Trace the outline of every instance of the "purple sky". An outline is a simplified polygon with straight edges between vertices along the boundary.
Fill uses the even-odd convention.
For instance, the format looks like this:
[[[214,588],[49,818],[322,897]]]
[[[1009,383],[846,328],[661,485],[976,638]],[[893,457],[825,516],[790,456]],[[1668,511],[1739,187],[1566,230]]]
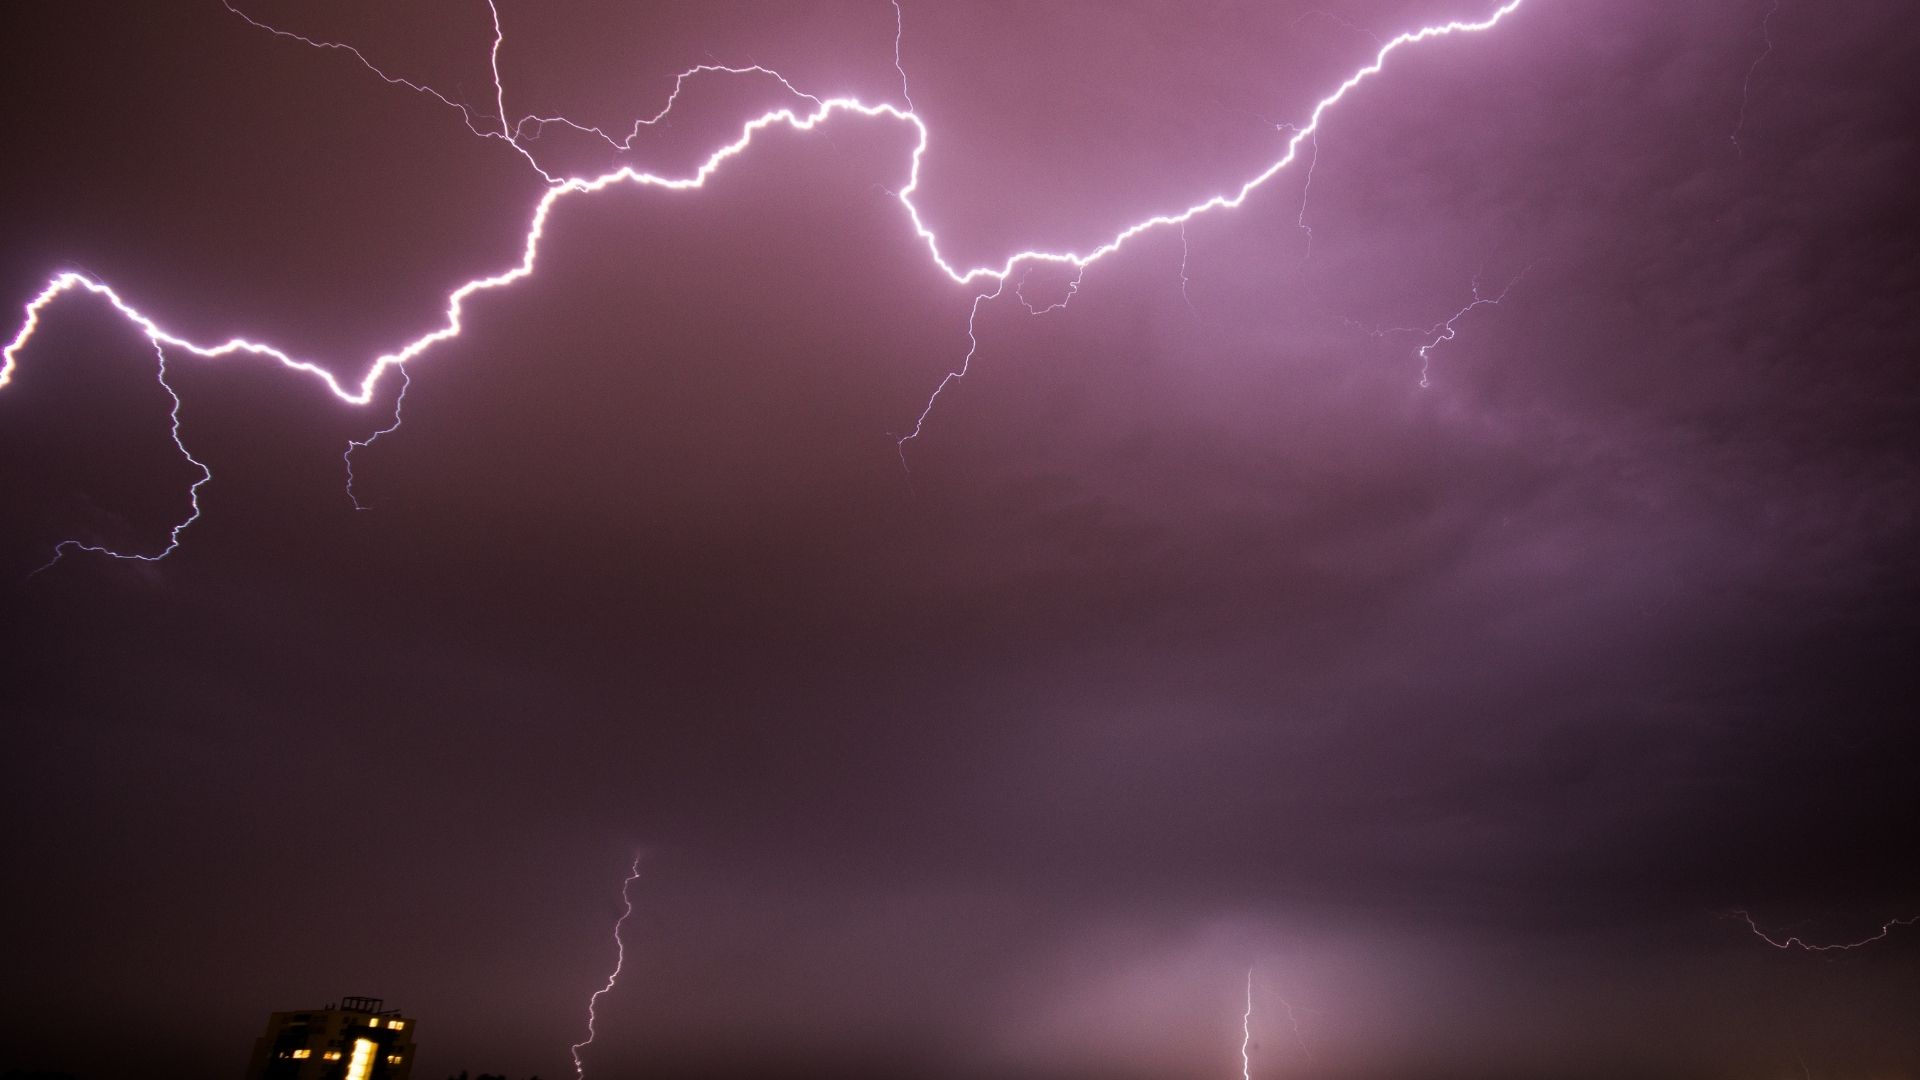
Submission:
[[[1009,296],[979,308],[972,374],[946,390],[902,468],[894,443],[967,348],[971,297],[931,265],[892,193],[906,182],[911,127],[855,117],[764,137],[697,193],[613,188],[555,211],[535,277],[470,304],[466,335],[413,363],[404,427],[355,458],[364,513],[345,494],[340,449],[387,423],[393,387],[361,410],[270,364],[169,355],[186,445],[214,474],[181,550],[155,565],[74,554],[32,578],[60,540],[155,551],[198,475],[173,449],[150,346],[95,299],[55,303],[0,399],[0,605],[7,644],[1,1068],[58,1068],[86,1078],[237,1076],[266,1013],[374,993],[419,1018],[420,1080],[466,1069],[560,1078],[610,960],[621,876],[643,848],[623,982],[602,1000],[589,1077],[1235,1078],[1246,972],[1254,968],[1254,1077],[1920,1077],[1920,925],[1850,953],[1771,949],[1729,911],[1814,943],[1855,940],[1920,909],[1913,786],[1920,391],[1913,355],[1920,24],[1901,2],[1533,0],[1491,33],[1411,46],[1325,117],[1315,159],[1184,232],[1165,228],[1088,269],[1069,307],[1033,317]],[[265,339],[357,381],[370,357],[430,327],[450,287],[513,261],[542,184],[520,155],[344,56],[274,37],[209,2],[5,7],[7,311],[66,268],[96,276],[185,337]],[[1492,11],[1492,0],[1166,5],[905,3],[900,56],[931,138],[918,205],[956,263],[997,263],[1024,247],[1092,247],[1133,221],[1235,187],[1285,151],[1284,130],[1395,32]],[[893,7],[500,3],[507,108],[620,127],[657,110],[687,66],[765,64],[809,92],[899,101]],[[242,9],[490,110],[486,5],[262,2]],[[747,118],[794,99],[769,78],[702,79],[628,157],[553,127],[531,146],[554,171],[687,170]],[[1420,335],[1473,301],[1475,282],[1505,300],[1467,313],[1421,374]],[[1036,306],[1065,295],[1064,274],[1015,272]]]

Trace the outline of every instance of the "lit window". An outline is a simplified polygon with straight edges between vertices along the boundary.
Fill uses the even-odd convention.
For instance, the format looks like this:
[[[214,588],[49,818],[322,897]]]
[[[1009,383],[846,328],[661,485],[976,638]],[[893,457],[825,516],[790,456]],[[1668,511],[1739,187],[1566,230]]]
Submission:
[[[363,1038],[355,1040],[352,1056],[349,1062],[346,1074],[346,1080],[368,1080],[373,1062],[373,1054],[377,1045],[371,1040]]]
[[[382,1023],[380,1018],[378,1016],[369,1018],[368,1025],[373,1028],[380,1028]]]
[[[405,1024],[403,1020],[396,1019],[389,1022],[389,1027],[394,1030],[400,1030],[404,1028]]]
[[[323,1060],[330,1061],[340,1061],[343,1055],[340,1050],[328,1050],[323,1055]]]
[[[402,1055],[396,1054],[387,1055],[386,1062],[391,1065],[397,1065],[402,1063]]]
[[[293,1050],[290,1056],[295,1059],[308,1059],[311,1055],[311,1049],[302,1048]]]

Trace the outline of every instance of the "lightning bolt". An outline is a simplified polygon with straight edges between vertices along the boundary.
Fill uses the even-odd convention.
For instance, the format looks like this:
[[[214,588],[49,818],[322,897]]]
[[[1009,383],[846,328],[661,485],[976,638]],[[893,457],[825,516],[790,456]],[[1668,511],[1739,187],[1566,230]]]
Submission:
[[[613,936],[616,947],[616,961],[604,985],[589,997],[587,1005],[587,1037],[570,1048],[577,1080],[583,1080],[585,1069],[579,1052],[595,1040],[596,1008],[599,998],[613,989],[624,965],[624,945],[620,930],[634,910],[630,895],[630,885],[639,877],[641,857],[636,854],[621,888],[621,898],[625,909],[614,923]]]
[[[1497,305],[1505,300],[1511,290],[1526,273],[1524,268],[1499,294],[1492,296],[1483,296],[1477,276],[1472,287],[1472,300],[1452,316],[1428,331],[1435,336],[1416,350],[1421,362],[1421,373],[1419,384],[1423,389],[1430,387],[1430,367],[1432,350],[1444,343],[1454,339],[1458,322],[1472,311],[1482,306]]]
[[[1743,129],[1749,106],[1753,78],[1759,67],[1770,55],[1774,48],[1770,30],[1771,19],[1779,12],[1780,0],[1774,0],[1769,9],[1762,18],[1759,29],[1764,47],[1751,63],[1744,78],[1740,104],[1735,124],[1728,137],[1735,150],[1743,156],[1745,151],[1738,140]]]
[[[900,0],[892,0],[896,18],[896,32],[894,44],[894,65],[900,76],[901,84],[902,98],[909,112],[915,110],[910,92],[907,73],[903,65],[901,51],[904,32],[904,16]]]
[[[528,162],[548,185],[532,207],[517,262],[471,279],[448,292],[438,324],[372,359],[357,382],[344,382],[326,365],[294,356],[273,345],[238,337],[215,343],[197,343],[170,331],[105,282],[71,269],[56,274],[25,307],[22,324],[0,355],[0,390],[9,385],[19,359],[39,328],[41,312],[68,293],[87,293],[101,299],[159,349],[168,348],[211,360],[244,354],[309,375],[342,402],[364,407],[385,375],[461,334],[466,302],[484,293],[512,285],[534,274],[546,222],[561,202],[624,184],[676,193],[698,190],[729,161],[745,152],[760,133],[775,126],[808,133],[840,115],[904,124],[915,133],[907,183],[895,194],[907,222],[934,265],[957,286],[977,288],[968,314],[969,347],[959,366],[939,380],[910,429],[896,444],[904,466],[906,444],[920,435],[941,392],[966,374],[979,346],[975,325],[981,306],[1000,297],[1017,270],[1050,263],[1073,269],[1075,289],[1084,270],[1148,231],[1181,225],[1203,214],[1235,208],[1297,160],[1302,143],[1314,138],[1325,116],[1358,86],[1381,72],[1394,52],[1433,39],[1489,31],[1522,7],[1525,0],[1506,0],[1481,20],[1451,20],[1402,33],[1381,44],[1370,62],[1358,68],[1315,104],[1306,123],[1298,126],[1278,159],[1249,179],[1180,210],[1154,214],[1124,226],[1103,243],[1086,250],[1021,250],[997,264],[961,268],[944,256],[939,238],[914,202],[931,133],[912,105],[869,104],[850,96],[820,98],[800,91],[777,72],[756,65],[742,69],[707,64],[679,74],[665,107],[622,139],[560,117],[528,117],[510,124],[499,63],[505,37],[497,7],[489,0],[493,34],[489,57],[497,116],[487,116],[424,84],[386,73],[354,47],[284,31],[253,19],[223,0],[233,14],[275,35],[321,49],[345,52],[385,81],[429,97],[460,112],[467,128],[480,137],[503,141]],[[642,129],[666,117],[689,78],[721,72],[736,76],[757,74],[771,77],[812,107],[783,106],[744,122],[737,136],[719,146],[689,175],[669,176],[627,165],[592,177],[554,175],[522,144],[522,133],[555,123],[598,136],[623,153]],[[1458,314],[1422,352],[1451,337]],[[904,20],[896,2],[896,67]],[[175,551],[181,525],[175,529],[166,548],[155,559]],[[1459,314],[1485,303],[1476,293],[1475,302]],[[368,444],[391,427],[360,442]]]
[[[392,424],[372,433],[365,438],[350,440],[342,456],[346,478],[346,493],[356,510],[366,510],[354,490],[355,478],[352,459],[355,451],[366,448],[382,437],[395,431],[401,426],[404,401],[411,384],[411,375],[403,367],[399,369],[401,387],[395,399]]]
[[[1423,329],[1403,327],[1374,331],[1376,336],[1397,333],[1418,333],[1428,339],[1414,351],[1420,362],[1419,386],[1424,389],[1430,388],[1431,354],[1438,346],[1454,339],[1457,333],[1457,324],[1469,313],[1480,307],[1497,305],[1504,301],[1511,291],[1531,269],[1530,265],[1521,270],[1499,293],[1491,296],[1483,294],[1479,275],[1474,276],[1471,291],[1471,301],[1446,319]]]
[[[1189,291],[1190,280],[1188,269],[1190,254],[1190,249],[1186,223],[1182,222],[1179,231],[1181,243],[1181,257],[1179,273],[1182,298],[1189,310],[1197,316],[1197,311],[1192,303]]]
[[[1763,930],[1751,914],[1742,909],[1728,913],[1743,920],[1753,934],[1774,948],[1784,951],[1827,952],[1840,952],[1856,950],[1886,939],[1896,928],[1920,924],[1920,915],[1892,918],[1883,923],[1875,934],[1854,941],[1819,944],[1811,944],[1796,935],[1777,938]]]
[[[1312,1062],[1312,1053],[1306,1042],[1299,1018],[1295,1008],[1289,1000],[1281,997],[1280,1001],[1284,1009],[1296,1043],[1302,1055],[1308,1062]]]
[[[1242,1070],[1242,1080],[1251,1080],[1250,1048],[1251,1044],[1251,1017],[1253,1009],[1253,979],[1254,969],[1250,967],[1246,975],[1245,1008],[1243,1015],[1243,1039],[1240,1051],[1243,1065]]]
[[[1305,250],[1300,261],[1303,267],[1311,258],[1313,241],[1313,229],[1307,221],[1307,209],[1313,178],[1317,167],[1318,151],[1318,138],[1316,132],[1311,141],[1311,153],[1302,187],[1300,206],[1296,221],[1297,228],[1305,234],[1306,241]]]
[[[1496,295],[1486,295],[1482,292],[1480,275],[1476,274],[1472,283],[1470,302],[1445,319],[1425,327],[1411,326],[1388,327],[1370,326],[1348,317],[1338,316],[1339,322],[1377,338],[1401,334],[1411,335],[1426,339],[1414,351],[1421,364],[1420,387],[1430,388],[1430,367],[1432,350],[1456,336],[1458,322],[1478,307],[1498,305],[1534,266],[1529,263]]]
[[[200,517],[199,490],[213,478],[210,469],[189,452],[182,440],[180,418],[182,400],[166,379],[167,361],[163,347],[157,340],[153,345],[156,357],[156,380],[170,399],[170,437],[183,459],[200,470],[201,476],[188,488],[189,515],[171,527],[166,545],[154,554],[122,553],[103,546],[92,545],[70,539],[56,543],[52,558],[29,575],[34,576],[50,568],[61,560],[69,549],[78,550],[122,560],[157,562],[169,555],[180,546],[182,533]]]

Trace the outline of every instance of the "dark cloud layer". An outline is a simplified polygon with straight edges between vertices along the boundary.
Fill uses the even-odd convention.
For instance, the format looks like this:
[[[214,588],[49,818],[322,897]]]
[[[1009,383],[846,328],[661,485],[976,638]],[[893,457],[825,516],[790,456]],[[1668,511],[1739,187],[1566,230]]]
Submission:
[[[62,302],[0,399],[5,506],[7,964],[0,1063],[106,1077],[236,1073],[264,1012],[373,991],[421,1017],[422,1071],[560,1075],[607,962],[626,860],[644,849],[624,982],[602,1001],[597,1076],[1229,1076],[1237,1070],[1244,977],[1253,966],[1260,1077],[1915,1076],[1916,933],[1825,958],[1770,950],[1727,911],[1830,941],[1920,910],[1913,795],[1915,460],[1914,23],[1898,4],[1783,5],[1745,4],[1531,2],[1497,33],[1402,54],[1321,130],[1302,230],[1303,169],[1184,235],[1167,229],[1090,268],[1070,307],[1036,318],[1008,299],[981,308],[973,373],[946,391],[902,472],[893,442],[966,347],[967,299],[928,265],[895,204],[912,132],[850,119],[810,136],[773,133],[696,195],[610,191],[555,214],[537,278],[473,306],[467,335],[416,364],[403,429],[356,457],[364,514],[345,497],[339,449],[379,423],[278,369],[174,357],[185,438],[215,474],[183,550],[156,566],[77,557],[28,579],[60,537],[146,550],[162,542],[195,472],[173,454],[147,348],[87,301]],[[25,301],[52,268],[85,267],[193,337],[269,337],[357,376],[363,358],[417,331],[449,284],[509,259],[538,188],[519,157],[340,58],[273,40],[217,6],[9,11],[6,294]],[[1314,99],[1375,47],[1367,36],[1491,6],[1426,0],[1313,7],[906,6],[902,61],[933,134],[922,204],[959,261],[991,261],[1029,243],[1088,245],[1144,211],[1185,204],[1268,162]],[[504,10],[509,107],[617,124],[664,101],[673,71],[708,60],[776,66],[808,89],[897,96],[888,5]],[[278,5],[258,12],[480,101],[489,94],[484,12]],[[780,94],[755,81],[698,85],[642,157],[676,167]],[[1471,301],[1475,282],[1508,299],[1465,316],[1421,383],[1416,334]],[[551,131],[540,148],[570,168],[604,168],[606,155]]]

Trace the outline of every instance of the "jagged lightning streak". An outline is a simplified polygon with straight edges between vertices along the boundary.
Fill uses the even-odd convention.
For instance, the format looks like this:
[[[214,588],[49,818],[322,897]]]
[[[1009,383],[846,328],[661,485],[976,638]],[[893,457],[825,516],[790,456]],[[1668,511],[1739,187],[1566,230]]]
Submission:
[[[904,464],[906,443],[919,436],[941,392],[965,374],[979,344],[972,327],[982,304],[1000,296],[1015,269],[1024,264],[1057,263],[1082,271],[1151,229],[1179,225],[1213,210],[1236,208],[1296,160],[1302,143],[1314,137],[1325,115],[1358,86],[1381,71],[1395,50],[1431,39],[1490,30],[1521,7],[1526,0],[1506,0],[1481,20],[1452,20],[1405,32],[1381,44],[1371,62],[1357,69],[1317,103],[1276,161],[1238,186],[1174,212],[1156,214],[1127,225],[1102,244],[1084,251],[1022,250],[998,264],[959,268],[943,254],[939,238],[914,204],[930,130],[914,110],[887,103],[869,105],[853,97],[802,97],[815,103],[809,111],[784,106],[743,123],[738,136],[714,150],[692,173],[675,177],[626,166],[589,178],[552,176],[519,141],[526,123],[561,122],[553,118],[508,123],[498,60],[504,37],[496,6],[489,0],[494,36],[489,57],[495,83],[498,131],[478,125],[471,109],[421,84],[385,74],[356,49],[284,32],[232,10],[255,25],[315,47],[344,49],[385,80],[429,95],[458,110],[474,133],[505,141],[549,183],[532,210],[517,263],[468,281],[449,292],[439,325],[373,359],[357,383],[346,384],[328,368],[265,343],[237,337],[215,344],[198,344],[168,330],[105,283],[73,270],[59,272],[26,307],[22,326],[0,356],[0,389],[8,385],[20,354],[38,329],[40,312],[64,294],[80,289],[102,298],[155,344],[211,359],[246,353],[314,377],[342,402],[365,406],[384,375],[462,333],[464,304],[474,295],[510,285],[533,274],[546,222],[560,200],[624,184],[676,192],[700,189],[723,164],[744,152],[760,132],[777,125],[808,133],[840,113],[907,124],[915,131],[915,144],[909,159],[909,181],[895,195],[935,267],[962,287],[990,280],[994,287],[974,295],[969,316],[969,349],[959,368],[946,373],[929,396],[910,432],[896,440]],[[693,69],[676,80],[675,94],[690,76],[705,71],[766,72],[793,90],[785,78],[764,68],[732,69],[715,66]],[[621,150],[627,147],[594,128],[572,123],[579,130],[597,132]]]
[[[896,439],[896,449],[903,469],[907,469],[906,444],[921,434],[927,418],[940,395],[954,382],[965,377],[979,348],[976,323],[981,305],[998,298],[1005,289],[1004,277],[992,293],[980,293],[973,298],[967,321],[967,334],[969,347],[958,367],[948,372],[936,386],[925,407],[916,419],[913,429],[907,434]]]
[[[1189,290],[1190,280],[1189,272],[1190,247],[1186,224],[1182,222],[1180,226],[1181,256],[1179,274],[1182,298],[1189,310],[1197,317],[1198,313],[1192,302]]]
[[[1748,911],[1736,910],[1728,913],[1743,920],[1754,935],[1773,947],[1782,951],[1829,952],[1842,952],[1855,950],[1885,940],[1896,928],[1920,924],[1920,915],[1892,918],[1883,923],[1875,934],[1854,941],[1822,944],[1811,944],[1796,935],[1777,938],[1765,931]]]
[[[249,24],[275,36],[299,42],[320,50],[341,51],[354,57],[359,63],[388,84],[400,86],[435,99],[461,113],[464,121],[471,132],[484,138],[502,138],[502,132],[480,127],[474,123],[474,114],[470,108],[429,86],[390,74],[374,64],[357,48],[348,44],[317,39],[285,30],[258,20],[235,6],[231,0],[221,0],[227,10]],[[504,124],[504,118],[485,117]]]
[[[1296,221],[1296,227],[1305,234],[1305,250],[1300,261],[1302,267],[1311,259],[1314,237],[1313,230],[1307,219],[1308,202],[1318,158],[1318,136],[1316,131],[1311,141],[1311,153],[1302,186],[1300,205]]]
[[[909,111],[915,111],[908,83],[908,77],[902,62],[902,42],[904,34],[904,15],[900,0],[892,0],[896,18],[896,31],[894,43],[894,65],[900,77],[902,98]]]
[[[1295,1006],[1287,998],[1279,998],[1284,1010],[1296,1044],[1304,1058],[1310,1063],[1313,1059],[1312,1053],[1306,1041]]]
[[[1415,351],[1421,363],[1419,386],[1424,389],[1430,387],[1430,370],[1432,349],[1455,338],[1457,323],[1469,313],[1482,306],[1497,305],[1504,301],[1511,291],[1532,267],[1524,268],[1498,295],[1488,296],[1482,294],[1480,281],[1477,275],[1472,286],[1472,301],[1445,320],[1429,328],[1425,332],[1432,337]]]
[[[182,440],[180,415],[182,401],[177,392],[167,381],[167,363],[164,348],[159,342],[153,342],[156,359],[156,380],[170,399],[170,438],[183,459],[201,471],[201,475],[188,489],[189,514],[170,528],[167,544],[155,554],[123,553],[106,547],[69,539],[56,544],[52,558],[29,575],[34,576],[57,564],[69,549],[104,555],[117,559],[150,562],[160,561],[180,546],[182,533],[200,517],[199,490],[213,478],[210,469],[189,452]]]
[[[604,986],[590,996],[587,1005],[587,1037],[570,1048],[577,1080],[582,1080],[585,1073],[580,1051],[596,1039],[596,1005],[600,997],[613,989],[624,965],[624,944],[621,934],[622,927],[634,911],[629,887],[639,877],[641,857],[636,854],[630,867],[630,873],[622,883],[621,894],[624,910],[615,922],[613,932],[616,949],[616,962]]]
[[[1411,335],[1427,339],[1413,351],[1420,361],[1420,387],[1429,389],[1431,354],[1433,350],[1456,336],[1458,322],[1477,307],[1499,305],[1523,277],[1534,268],[1532,263],[1525,267],[1496,295],[1489,296],[1482,293],[1481,276],[1477,273],[1472,282],[1470,302],[1442,321],[1424,327],[1414,326],[1381,327],[1368,325],[1346,316],[1337,316],[1338,320],[1345,325],[1378,338],[1401,334]]]
[[[1740,133],[1743,129],[1749,106],[1753,77],[1761,65],[1770,55],[1774,48],[1770,27],[1771,20],[1779,12],[1780,0],[1774,0],[1761,20],[1759,31],[1763,41],[1763,49],[1750,64],[1743,81],[1741,100],[1735,124],[1728,137],[1736,152],[1744,156],[1744,150],[1739,140]]]
[[[353,465],[353,455],[356,450],[365,449],[384,436],[393,433],[401,426],[404,401],[411,384],[411,375],[403,367],[399,369],[401,387],[395,399],[392,424],[372,433],[365,438],[349,440],[348,445],[342,456],[346,478],[346,492],[356,511],[367,509],[355,493],[355,477]]]
[[[1253,1009],[1253,981],[1254,969],[1249,967],[1246,978],[1245,1009],[1243,1016],[1243,1039],[1240,1050],[1243,1065],[1242,1072],[1242,1080],[1250,1080],[1251,1076],[1250,1050],[1251,1046],[1251,1017]]]

